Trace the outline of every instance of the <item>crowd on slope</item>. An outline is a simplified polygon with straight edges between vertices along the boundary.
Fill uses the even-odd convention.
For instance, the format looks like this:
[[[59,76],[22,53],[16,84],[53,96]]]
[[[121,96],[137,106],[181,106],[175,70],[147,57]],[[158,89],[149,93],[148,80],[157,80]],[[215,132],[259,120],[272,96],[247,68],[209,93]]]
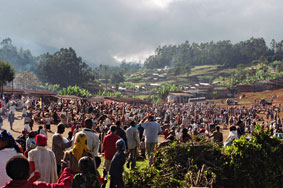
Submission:
[[[31,97],[10,100],[6,99],[0,101],[0,129],[3,124],[3,119],[7,119],[13,132],[13,124],[16,119],[24,119],[22,135],[15,139],[7,130],[2,130],[0,137],[0,185],[8,188],[20,187],[104,187],[109,179],[111,187],[124,187],[123,178],[124,164],[130,169],[135,169],[137,158],[147,158],[150,166],[153,161],[153,154],[158,145],[162,147],[174,141],[181,142],[189,142],[195,135],[200,138],[212,140],[221,146],[231,145],[233,140],[253,132],[257,124],[274,134],[282,132],[282,119],[280,118],[281,104],[271,106],[259,104],[255,104],[249,107],[239,106],[221,107],[209,102],[180,104],[170,103],[155,105],[133,105],[122,103],[109,102],[105,103],[95,102],[89,102],[85,100],[69,101],[63,100],[55,102],[43,103],[41,99],[36,99]],[[224,129],[229,127],[230,132],[228,137],[224,142],[220,124]],[[47,140],[50,133],[52,137],[51,151],[47,147]],[[22,117],[14,117],[17,110],[22,110]],[[103,173],[97,172],[103,158]],[[67,139],[62,135],[67,127],[69,131]],[[51,132],[51,126],[56,127],[56,133]],[[39,124],[38,130],[34,130],[34,124]],[[161,142],[160,137],[164,137]]]

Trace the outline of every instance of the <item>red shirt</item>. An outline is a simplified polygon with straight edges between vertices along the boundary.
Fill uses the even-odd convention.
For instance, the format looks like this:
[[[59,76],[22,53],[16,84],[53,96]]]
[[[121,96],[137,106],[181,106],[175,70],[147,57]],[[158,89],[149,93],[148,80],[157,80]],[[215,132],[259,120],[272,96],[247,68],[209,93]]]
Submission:
[[[116,142],[119,138],[120,140],[120,136],[113,134],[109,134],[105,136],[103,140],[104,156],[104,158],[108,160],[112,160],[112,159],[114,155],[117,151],[116,146]]]
[[[73,176],[71,173],[71,172],[70,168],[65,168],[57,182],[58,183],[51,184],[44,182],[40,182],[38,181],[33,183],[29,183],[27,180],[13,180],[9,182],[4,186],[1,188],[69,188],[72,186],[73,180]]]

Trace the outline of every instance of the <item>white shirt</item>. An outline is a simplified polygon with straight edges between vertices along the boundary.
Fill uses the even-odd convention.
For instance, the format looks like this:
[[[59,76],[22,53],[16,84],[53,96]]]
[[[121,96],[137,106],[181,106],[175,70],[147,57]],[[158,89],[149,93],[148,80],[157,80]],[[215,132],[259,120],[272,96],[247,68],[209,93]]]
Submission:
[[[43,181],[49,183],[56,183],[58,178],[57,175],[57,168],[55,154],[54,155],[53,151],[49,150],[44,147],[40,146],[35,147],[37,148],[31,150],[28,154],[28,161],[33,162],[34,162],[35,166],[35,171],[33,172],[39,172],[40,174],[40,178],[37,180],[39,181]]]
[[[138,147],[140,142],[138,141],[140,141],[138,135],[137,129],[136,128],[131,126],[132,127],[129,127],[126,131],[126,135],[127,139],[128,149],[135,149],[133,148]]]
[[[18,154],[14,148],[7,148],[0,150],[0,160],[1,158],[0,163],[0,187],[4,186],[5,184],[6,186],[6,182],[10,181],[11,179],[6,173],[6,164],[9,159],[15,155]]]
[[[141,124],[144,129],[145,142],[158,142],[158,133],[162,131],[160,125],[157,123],[153,121],[149,121]]]

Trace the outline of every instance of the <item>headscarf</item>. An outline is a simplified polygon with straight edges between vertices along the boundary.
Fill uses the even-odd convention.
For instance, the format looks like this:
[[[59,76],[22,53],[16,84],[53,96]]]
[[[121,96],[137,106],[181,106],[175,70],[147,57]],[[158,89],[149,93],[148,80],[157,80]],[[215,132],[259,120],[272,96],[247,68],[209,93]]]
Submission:
[[[6,142],[7,142],[7,144],[6,148],[14,148],[19,154],[21,151],[21,150],[11,134],[5,130],[3,130],[0,134],[0,140]]]
[[[79,161],[81,157],[82,157],[84,152],[90,152],[89,148],[87,146],[87,138],[86,134],[82,133],[80,133],[76,136],[75,140],[74,145],[72,152],[72,153],[76,159],[78,161]]]
[[[125,142],[121,137],[118,141],[117,139],[116,145],[117,145],[122,149],[120,150],[124,151],[126,150],[126,146]]]
[[[36,136],[36,145],[39,146],[46,146],[47,144],[47,137],[45,135],[39,134],[37,135]]]

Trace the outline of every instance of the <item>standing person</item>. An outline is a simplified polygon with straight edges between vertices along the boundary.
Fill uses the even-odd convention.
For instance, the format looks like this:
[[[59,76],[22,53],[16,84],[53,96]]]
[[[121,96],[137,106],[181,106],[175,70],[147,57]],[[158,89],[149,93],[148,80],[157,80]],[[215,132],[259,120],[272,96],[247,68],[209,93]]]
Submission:
[[[13,130],[13,129],[14,115],[12,110],[11,109],[8,115],[8,120],[10,124],[10,129]]]
[[[86,119],[85,122],[85,128],[81,131],[75,134],[77,135],[82,133],[86,134],[87,140],[87,145],[90,151],[93,156],[93,157],[97,157],[98,155],[99,144],[100,144],[99,136],[92,130],[93,124],[91,119]]]
[[[119,138],[122,138],[126,144],[126,150],[127,148],[127,139],[125,131],[119,126],[121,126],[121,122],[119,121],[117,121],[116,124],[117,129],[117,133],[115,133],[119,136],[121,137]]]
[[[50,150],[45,148],[46,145],[47,147],[47,137],[39,133],[36,137],[36,143],[37,147],[28,152],[28,160],[30,164],[31,168],[31,172],[34,172],[33,180],[43,181],[49,183],[54,183],[58,180],[57,173],[57,168],[56,159],[54,153]]]
[[[15,155],[16,155],[21,152],[12,135],[5,130],[3,130],[0,134],[0,187],[5,185],[7,181],[11,180],[12,179],[8,177],[5,171],[6,162],[12,157]]]
[[[65,168],[63,172],[58,180],[56,184],[51,184],[44,182],[30,182],[28,179],[30,175],[30,168],[29,163],[27,159],[21,155],[16,155],[11,158],[7,163],[6,168],[6,172],[9,177],[12,178],[12,181],[6,183],[6,184],[3,188],[69,188],[72,186],[73,180],[73,176],[69,168]]]
[[[0,130],[2,130],[3,122],[2,114],[0,112]]]
[[[57,128],[57,133],[54,134],[52,138],[52,150],[54,153],[56,158],[57,168],[57,173],[58,177],[61,171],[61,160],[63,159],[64,155],[64,153],[65,149],[71,147],[72,143],[71,141],[70,141],[66,143],[63,138],[62,135],[65,131],[65,125],[63,124],[59,124]]]
[[[111,126],[110,129],[111,133],[107,135],[104,137],[102,146],[104,150],[104,156],[105,160],[104,161],[104,167],[107,171],[108,172],[109,170],[111,161],[113,157],[117,150],[115,142],[119,139],[121,138],[117,135],[116,136],[117,128],[116,126]]]
[[[224,144],[224,146],[231,146],[234,140],[237,139],[238,139],[237,130],[235,126],[234,125],[230,127],[230,131],[228,136]]]
[[[52,120],[49,114],[50,113],[46,113],[44,119],[43,117],[43,121],[45,125],[45,129],[47,132],[51,132],[51,128],[50,125],[51,127],[51,122]]]
[[[127,164],[128,169],[130,165],[131,162],[131,168],[133,169],[136,165],[136,161],[137,147],[139,146],[140,142],[137,129],[135,128],[135,124],[136,125],[134,121],[133,120],[130,124],[130,126],[126,131],[126,133],[128,145],[129,158]]]
[[[117,149],[117,151],[114,156],[111,162],[110,170],[109,175],[110,173],[110,188],[123,188],[124,186],[123,177],[124,165],[126,160],[126,156],[124,152],[126,148],[126,147],[125,143],[123,139],[119,139],[115,144]]]
[[[145,143],[147,153],[149,161],[149,165],[151,166],[153,158],[153,157],[152,153],[154,152],[154,148],[155,148],[158,142],[158,135],[161,131],[162,132],[160,125],[154,121],[154,117],[152,116],[148,116],[142,120],[141,124],[144,129]],[[149,120],[147,122],[143,122],[147,119]]]

